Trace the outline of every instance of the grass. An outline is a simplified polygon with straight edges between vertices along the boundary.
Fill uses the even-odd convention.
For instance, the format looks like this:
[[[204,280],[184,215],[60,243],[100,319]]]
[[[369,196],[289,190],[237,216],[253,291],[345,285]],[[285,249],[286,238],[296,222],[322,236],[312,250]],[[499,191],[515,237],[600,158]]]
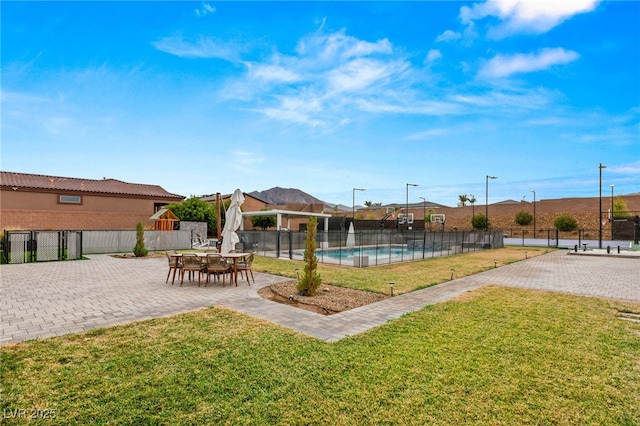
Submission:
[[[2,347],[0,369],[3,424],[23,423],[11,413],[54,410],[56,419],[39,421],[48,424],[186,425],[197,424],[244,424],[269,425],[321,424],[340,425],[367,424],[469,424],[640,425],[640,324],[618,320],[617,312],[640,312],[640,304],[519,289],[488,286],[445,303],[433,305],[337,343],[326,343],[261,320],[223,308],[209,308],[169,317]],[[366,275],[377,283],[379,274],[395,274],[397,283],[404,279],[399,264],[381,268],[349,269],[344,273],[366,284]],[[449,259],[464,269],[493,267],[494,256],[465,261],[464,256]],[[407,264],[407,276],[413,276],[413,267],[426,275],[433,271],[448,272],[447,265],[435,265],[430,261]],[[405,279],[417,286],[425,281],[418,277]],[[278,262],[265,262],[262,268],[276,268]],[[520,255],[516,252],[504,258],[503,262]],[[330,276],[331,267],[319,273]]]
[[[546,253],[551,249],[536,247],[509,246],[501,249],[474,252],[451,256],[366,268],[353,268],[320,263],[317,268],[323,283],[371,291],[379,293],[389,293],[389,281],[394,281],[394,294],[400,294],[413,291],[450,280],[453,271],[454,279],[475,274],[493,268],[502,266]],[[262,257],[256,257],[252,270],[296,278],[295,268],[299,268],[301,275],[304,268],[304,261],[285,260]]]

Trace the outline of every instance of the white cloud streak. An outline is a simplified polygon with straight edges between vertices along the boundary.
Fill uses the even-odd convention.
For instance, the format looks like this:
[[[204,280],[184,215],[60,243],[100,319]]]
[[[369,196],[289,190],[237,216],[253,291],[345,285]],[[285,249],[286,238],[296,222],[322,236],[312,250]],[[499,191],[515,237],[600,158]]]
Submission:
[[[158,50],[179,57],[192,59],[197,58],[216,58],[238,63],[240,56],[240,51],[239,46],[229,43],[224,43],[208,38],[202,38],[195,42],[189,42],[182,39],[182,37],[167,37],[151,44]]]
[[[556,65],[563,65],[577,60],[580,56],[577,52],[560,48],[546,48],[537,53],[506,55],[497,55],[485,63],[480,69],[478,73],[478,77],[486,79],[508,77],[515,74],[527,73],[541,71],[545,70]]]

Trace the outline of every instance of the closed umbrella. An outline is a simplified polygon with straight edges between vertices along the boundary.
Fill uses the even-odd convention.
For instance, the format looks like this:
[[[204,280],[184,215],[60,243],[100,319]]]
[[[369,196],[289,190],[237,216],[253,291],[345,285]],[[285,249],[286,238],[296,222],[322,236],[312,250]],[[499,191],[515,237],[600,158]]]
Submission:
[[[240,240],[236,232],[236,230],[240,228],[242,221],[242,215],[241,206],[244,201],[244,197],[242,191],[236,189],[231,198],[231,203],[226,213],[226,219],[222,234],[223,239],[221,249],[221,253],[229,253],[236,248],[235,246]]]
[[[347,248],[354,248],[355,246],[355,233],[354,229],[353,222],[351,222],[349,228],[346,243]]]

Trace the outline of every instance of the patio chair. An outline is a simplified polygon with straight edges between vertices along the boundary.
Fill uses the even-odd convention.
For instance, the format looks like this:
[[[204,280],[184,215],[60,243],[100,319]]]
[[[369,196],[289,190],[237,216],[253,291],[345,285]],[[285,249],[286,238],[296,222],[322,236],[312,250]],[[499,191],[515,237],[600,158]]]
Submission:
[[[178,253],[175,251],[167,251],[166,254],[168,261],[169,271],[165,282],[167,283],[172,271],[173,271],[172,286],[175,281],[176,272],[178,272],[179,276],[182,274],[179,272],[182,268],[182,259],[178,256],[174,256]]]
[[[183,264],[181,272],[181,287],[183,284],[185,272],[189,272],[190,276],[192,272],[198,272],[198,285],[200,288],[201,275],[206,269],[206,265],[203,265],[199,256],[193,253],[186,253],[182,255],[182,262]]]
[[[231,268],[227,262],[220,255],[216,254],[207,254],[206,259],[206,267],[207,279],[205,284],[205,288],[209,280],[211,275],[214,274],[216,275],[219,282],[220,278],[221,273],[222,275],[223,288],[225,285],[225,274],[231,271]]]
[[[255,284],[255,280],[253,276],[252,269],[252,265],[254,258],[254,254],[252,253],[245,260],[237,263],[237,269],[240,273],[241,277],[242,275],[243,270],[244,271],[247,281],[250,285],[249,277],[249,273],[251,274],[251,278]]]

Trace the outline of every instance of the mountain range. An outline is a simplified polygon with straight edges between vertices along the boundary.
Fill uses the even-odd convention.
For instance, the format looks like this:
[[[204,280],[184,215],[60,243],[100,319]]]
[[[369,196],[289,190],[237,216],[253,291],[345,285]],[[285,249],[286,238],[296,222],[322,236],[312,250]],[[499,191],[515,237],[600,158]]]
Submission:
[[[262,191],[253,191],[248,194],[265,201],[270,204],[303,203],[301,204],[323,204],[330,205],[330,204],[316,198],[309,194],[294,188],[287,188],[276,187]]]

